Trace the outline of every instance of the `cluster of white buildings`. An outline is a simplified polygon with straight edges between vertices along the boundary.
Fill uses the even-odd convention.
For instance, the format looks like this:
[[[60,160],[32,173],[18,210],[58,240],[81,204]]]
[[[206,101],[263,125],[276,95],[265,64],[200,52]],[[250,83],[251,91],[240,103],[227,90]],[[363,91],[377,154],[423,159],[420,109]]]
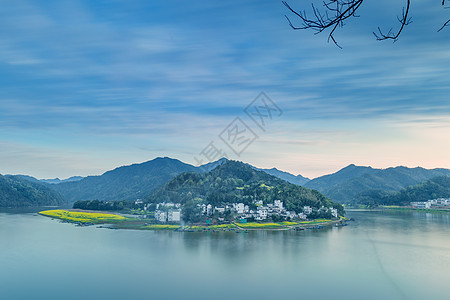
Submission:
[[[262,201],[258,201],[256,211],[251,210],[241,215],[241,218],[245,219],[250,218],[254,218],[255,220],[262,221],[274,215],[287,218],[293,219],[295,218],[304,219],[308,218],[306,213],[299,213],[297,214],[293,211],[287,211],[283,206],[283,202],[279,200],[275,200],[273,204],[263,205]],[[312,213],[312,208],[311,211]]]
[[[177,203],[178,204],[162,202],[157,204],[154,216],[157,221],[163,223],[169,222],[174,223],[180,223],[181,221],[181,204]]]
[[[273,216],[277,216],[289,219],[306,219],[313,212],[313,208],[309,206],[303,206],[303,212],[297,213],[285,209],[281,200],[275,200],[273,204],[268,204],[264,205],[262,200],[255,201],[256,209],[250,209],[249,205],[245,205],[244,203],[234,203],[220,207],[214,206],[210,204],[201,204],[200,207],[203,215],[210,217],[214,215],[219,216],[219,220],[223,220],[223,214],[228,211],[241,219],[253,219],[257,221],[263,221]],[[170,222],[171,223],[180,223],[182,218],[181,211],[181,204],[179,204],[162,202],[157,204],[154,214],[155,220],[162,223]],[[334,218],[338,218],[338,213],[337,209],[323,207],[318,210],[329,210]],[[144,208],[146,211],[147,207]]]
[[[424,209],[429,209],[433,207],[437,208],[440,207],[450,208],[450,198],[437,198],[439,199],[435,199],[429,200],[425,202],[412,202],[410,203],[411,207],[415,208]]]
[[[249,208],[249,206],[242,203],[234,203],[231,205],[227,205],[223,207],[214,207],[210,204],[207,205],[205,204],[202,205],[202,211],[204,215],[209,216],[213,215],[216,212],[220,213],[224,213],[225,211],[230,210],[236,214],[242,219],[247,219],[252,218],[258,221],[262,221],[272,216],[276,215],[282,217],[293,219],[297,218],[300,219],[306,219],[308,215],[312,213],[313,211],[312,207],[308,206],[303,206],[303,213],[296,213],[293,211],[287,211],[283,206],[283,202],[280,200],[275,200],[273,204],[262,205],[264,201],[260,200],[255,202],[256,206],[255,210]],[[337,209],[332,208],[328,208],[322,207],[323,210],[329,209],[333,217],[338,218],[338,213]]]

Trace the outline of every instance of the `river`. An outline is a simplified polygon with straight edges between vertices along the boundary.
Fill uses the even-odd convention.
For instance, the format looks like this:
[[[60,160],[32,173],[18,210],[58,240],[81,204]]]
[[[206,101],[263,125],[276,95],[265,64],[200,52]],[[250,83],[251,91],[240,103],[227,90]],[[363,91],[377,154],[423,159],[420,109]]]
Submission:
[[[37,215],[33,212],[2,211],[0,215],[0,299],[189,299],[364,299],[450,299],[450,214],[435,214],[412,212],[351,211],[346,214],[356,220],[345,227],[300,231],[257,231],[246,233],[223,232],[193,233],[101,229],[94,226],[80,227]]]

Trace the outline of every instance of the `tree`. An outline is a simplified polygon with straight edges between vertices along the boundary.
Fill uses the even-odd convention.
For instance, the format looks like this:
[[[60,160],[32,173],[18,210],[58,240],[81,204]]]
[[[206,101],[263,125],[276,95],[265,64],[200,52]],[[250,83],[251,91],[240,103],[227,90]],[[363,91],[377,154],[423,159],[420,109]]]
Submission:
[[[281,1],[291,13],[295,15],[300,23],[297,27],[286,14],[285,16],[293,30],[306,29],[312,29],[317,34],[328,30],[328,41],[332,41],[337,46],[341,49],[334,36],[336,30],[343,27],[348,19],[359,17],[357,14],[358,9],[362,6],[364,0],[327,0],[322,2],[322,7],[312,4],[312,11],[309,16],[305,10],[299,11],[294,10],[286,1]],[[411,0],[406,0],[406,3],[402,10],[402,14],[398,17],[399,27],[395,30],[391,29],[387,31],[383,31],[380,27],[372,33],[378,41],[389,40],[397,41],[404,28],[411,23],[410,8]],[[438,32],[450,25],[450,18],[439,28]],[[445,0],[442,0],[441,5],[445,7]]]
[[[183,218],[184,221],[193,223],[198,222],[201,220],[202,212],[201,207],[197,204],[200,204],[198,200],[194,199],[195,200],[190,200],[185,203],[182,208],[182,212]]]

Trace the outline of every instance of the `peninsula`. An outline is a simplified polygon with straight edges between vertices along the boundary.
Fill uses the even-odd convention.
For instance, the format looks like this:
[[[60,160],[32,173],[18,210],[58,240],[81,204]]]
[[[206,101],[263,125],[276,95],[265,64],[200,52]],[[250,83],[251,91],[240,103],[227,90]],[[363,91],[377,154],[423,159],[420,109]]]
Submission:
[[[105,228],[118,229],[153,230],[167,230],[192,232],[201,231],[234,231],[238,232],[252,230],[292,230],[319,229],[328,226],[345,226],[347,221],[345,217],[331,220],[327,219],[320,219],[301,221],[265,222],[254,222],[242,223],[236,222],[217,224],[205,224],[199,223],[187,225],[173,224],[151,223],[146,219],[124,215],[117,213],[90,211],[74,209],[65,210],[58,209],[54,210],[48,210],[39,212],[40,215],[60,220],[81,226],[100,225]]]

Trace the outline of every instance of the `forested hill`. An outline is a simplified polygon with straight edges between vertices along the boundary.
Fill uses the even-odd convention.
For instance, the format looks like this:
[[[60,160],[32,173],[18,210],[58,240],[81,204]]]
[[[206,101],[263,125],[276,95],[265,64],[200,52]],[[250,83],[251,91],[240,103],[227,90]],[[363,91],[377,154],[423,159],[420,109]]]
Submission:
[[[73,182],[67,182],[56,184],[52,184],[50,187],[61,193],[69,202],[74,202],[78,200],[92,200],[94,199],[107,201],[114,200],[135,200],[146,196],[178,174],[186,172],[198,171],[196,167],[182,162],[178,160],[165,157],[166,158],[159,158],[143,163],[120,167],[107,172],[100,176],[92,176],[86,177],[79,181]]]
[[[65,199],[58,193],[50,189],[46,186],[40,183],[31,181],[17,176],[4,176],[0,175],[0,207],[16,207],[39,206],[58,206],[66,204]]]
[[[225,203],[233,203],[240,202],[252,206],[255,200],[263,200],[265,204],[272,203],[276,200],[282,200],[286,208],[298,212],[302,211],[303,206],[308,206],[319,208],[323,206],[337,208],[342,215],[343,213],[343,207],[339,204],[332,201],[318,191],[302,187],[285,181],[261,171],[256,170],[250,166],[240,162],[232,161],[228,161],[206,173],[185,173],[177,176],[171,180],[145,200],[149,202],[167,202],[184,203],[190,200],[195,199],[204,203],[219,206]]]
[[[164,157],[142,163],[119,167],[113,170],[107,172],[99,176],[89,176],[75,182],[65,182],[49,185],[50,188],[55,190],[62,194],[68,201],[72,203],[79,200],[93,200],[95,199],[104,201],[131,200],[142,199],[149,196],[156,189],[160,187],[174,177],[180,174],[187,172],[206,173],[227,162],[225,158],[197,167],[187,164],[175,159]],[[308,180],[300,175],[296,176],[291,174],[273,169],[262,171],[267,172],[286,180],[299,184]]]
[[[387,195],[401,190],[409,186],[417,184],[438,176],[446,176],[450,175],[450,170],[446,169],[432,169],[399,167],[383,169],[376,169],[369,167],[364,167],[351,165],[335,173],[314,179],[305,184],[306,187],[316,189],[323,193],[328,197],[335,201],[346,204],[363,204],[378,198],[380,201]]]
[[[411,186],[396,193],[392,195],[388,195],[382,198],[381,203],[387,205],[408,205],[412,202],[423,202],[434,199],[441,198],[450,198],[450,177],[446,176],[440,176],[426,181],[417,185]],[[370,206],[372,203],[368,202],[372,199],[369,198],[365,199]]]

